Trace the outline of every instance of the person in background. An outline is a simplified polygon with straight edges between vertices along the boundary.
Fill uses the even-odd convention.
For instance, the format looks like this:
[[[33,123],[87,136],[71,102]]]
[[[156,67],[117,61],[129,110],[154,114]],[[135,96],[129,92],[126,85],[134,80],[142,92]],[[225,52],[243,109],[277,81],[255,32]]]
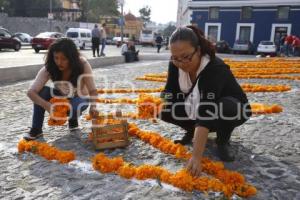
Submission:
[[[105,49],[107,36],[106,29],[106,23],[104,23],[102,24],[101,33],[101,52],[100,56],[105,56],[104,49]]]
[[[126,63],[130,62],[137,61],[139,60],[138,55],[139,51],[136,51],[136,49],[133,41],[127,41],[129,42],[125,42],[121,47],[121,54],[125,57],[125,61]]]
[[[155,41],[157,46],[157,53],[160,53],[160,50],[162,46],[163,39],[159,33],[158,36],[157,36]]]
[[[282,35],[279,42],[280,47],[279,51],[279,55],[282,56],[284,55],[285,51],[285,39],[286,35]]]
[[[300,41],[299,37],[296,37],[295,35],[293,42],[292,43],[293,51],[293,55],[296,56],[300,56]]]
[[[285,37],[285,55],[289,57],[290,56],[292,55],[292,45],[294,37],[295,36],[289,35]]]
[[[170,41],[170,46],[171,56],[168,71],[167,80],[164,91],[161,94],[165,101],[165,105],[159,116],[163,121],[177,125],[181,127],[187,131],[184,137],[180,140],[175,140],[175,143],[188,144],[193,142],[192,158],[187,162],[187,168],[195,177],[201,174],[202,168],[200,160],[202,159],[208,137],[208,132],[217,132],[216,142],[217,146],[217,154],[221,160],[229,162],[234,160],[234,154],[230,150],[230,138],[234,129],[247,121],[252,114],[251,109],[246,95],[232,73],[228,65],[215,55],[215,51],[213,45],[205,37],[203,32],[195,26],[180,27],[172,33]]]
[[[165,50],[169,50],[169,37],[166,37],[166,46]]]
[[[101,36],[101,34],[97,24],[95,24],[93,29],[92,32],[92,45],[93,57],[97,56],[95,54],[97,50],[97,54],[98,58],[100,56],[99,52],[99,48]]]
[[[42,129],[45,111],[51,114],[51,103],[49,102],[51,98],[57,96],[67,98],[71,105],[71,110],[68,122],[69,129],[72,130],[78,127],[78,117],[88,106],[91,102],[89,111],[90,115],[94,117],[99,114],[96,108],[97,91],[93,76],[92,68],[86,59],[81,56],[76,46],[72,40],[67,38],[63,38],[55,41],[50,47],[47,54],[45,65],[38,73],[34,81],[27,92],[28,97],[33,101],[33,111],[32,126],[29,132],[22,137],[27,140],[34,140],[43,135]],[[49,87],[45,84],[50,80],[54,83],[54,87]]]

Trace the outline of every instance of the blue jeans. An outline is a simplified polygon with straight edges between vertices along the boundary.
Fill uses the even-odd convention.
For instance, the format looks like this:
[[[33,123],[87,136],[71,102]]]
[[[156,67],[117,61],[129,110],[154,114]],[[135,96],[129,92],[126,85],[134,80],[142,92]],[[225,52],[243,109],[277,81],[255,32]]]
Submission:
[[[104,51],[106,44],[106,39],[102,39],[101,42],[101,46],[102,44],[101,49],[101,55],[105,54],[104,53]]]
[[[78,97],[74,97],[74,98],[69,99],[71,105],[72,111],[72,116],[69,117],[69,121],[72,120],[77,120],[78,117],[77,114],[79,110],[77,109],[80,109],[80,114],[85,110],[87,109],[88,105],[88,100],[83,98]],[[33,113],[32,124],[32,128],[41,130],[43,125],[44,119],[45,109],[42,107],[36,104],[34,104]],[[62,96],[58,90],[51,88],[45,85],[39,93],[39,96],[45,100],[48,101],[52,98],[51,94],[51,90],[52,90],[54,95],[61,96]],[[83,106],[81,105],[84,104]]]

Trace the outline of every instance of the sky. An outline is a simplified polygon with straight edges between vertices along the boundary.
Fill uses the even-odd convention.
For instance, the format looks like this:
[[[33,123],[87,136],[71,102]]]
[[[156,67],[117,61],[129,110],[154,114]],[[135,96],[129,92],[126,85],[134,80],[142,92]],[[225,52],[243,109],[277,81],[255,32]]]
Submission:
[[[139,15],[139,9],[147,5],[152,8],[151,9],[151,21],[153,21],[157,23],[167,23],[171,21],[176,22],[177,16],[177,8],[178,0],[125,0],[124,8],[124,12],[127,13],[130,11],[133,14],[138,17]]]

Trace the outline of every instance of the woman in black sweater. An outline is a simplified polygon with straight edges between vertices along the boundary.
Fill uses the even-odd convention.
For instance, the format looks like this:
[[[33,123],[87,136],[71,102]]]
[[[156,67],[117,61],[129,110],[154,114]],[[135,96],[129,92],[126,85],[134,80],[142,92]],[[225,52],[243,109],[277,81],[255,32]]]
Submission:
[[[224,161],[233,161],[234,157],[229,150],[229,142],[233,129],[247,121],[251,115],[251,109],[248,103],[247,97],[236,80],[229,68],[222,60],[215,56],[214,48],[210,42],[204,38],[203,32],[199,29],[193,26],[178,28],[172,35],[170,39],[170,49],[172,54],[169,65],[167,82],[164,91],[162,95],[165,100],[166,105],[161,113],[161,119],[165,121],[179,126],[186,130],[185,136],[180,140],[176,140],[175,143],[188,144],[193,140],[193,150],[192,157],[189,161],[187,167],[193,175],[200,175],[202,167],[199,161],[202,157],[209,132],[217,132],[217,140],[216,138],[218,156]]]

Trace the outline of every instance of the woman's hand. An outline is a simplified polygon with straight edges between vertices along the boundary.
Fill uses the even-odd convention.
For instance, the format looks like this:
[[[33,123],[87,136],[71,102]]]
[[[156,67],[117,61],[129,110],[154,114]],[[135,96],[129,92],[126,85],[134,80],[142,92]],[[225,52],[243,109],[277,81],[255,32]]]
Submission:
[[[201,175],[202,169],[201,161],[201,157],[192,156],[188,162],[187,163],[187,168],[186,166],[187,170],[192,174],[190,175],[198,177]]]
[[[46,102],[45,106],[44,107],[45,110],[49,113],[51,113],[52,109],[52,104],[50,102]]]
[[[90,108],[89,113],[92,118],[95,118],[99,116],[99,111],[97,110],[96,105],[91,105]]]

